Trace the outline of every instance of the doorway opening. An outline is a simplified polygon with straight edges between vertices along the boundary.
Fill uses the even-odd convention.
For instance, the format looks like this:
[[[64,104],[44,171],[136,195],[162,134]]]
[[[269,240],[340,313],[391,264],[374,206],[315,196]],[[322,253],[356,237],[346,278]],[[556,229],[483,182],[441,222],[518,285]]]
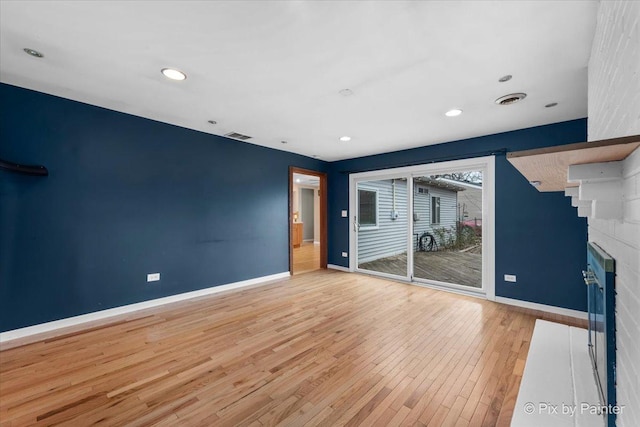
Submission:
[[[299,274],[327,267],[326,227],[326,174],[298,168],[290,167],[290,195],[289,206],[290,228],[290,274]]]

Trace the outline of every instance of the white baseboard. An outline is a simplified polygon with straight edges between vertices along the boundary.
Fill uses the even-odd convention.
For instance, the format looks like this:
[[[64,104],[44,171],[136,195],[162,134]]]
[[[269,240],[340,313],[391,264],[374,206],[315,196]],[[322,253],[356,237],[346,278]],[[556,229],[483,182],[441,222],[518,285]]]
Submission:
[[[495,302],[541,311],[587,320],[588,316],[587,312],[569,309],[536,303],[497,296],[496,295]]]
[[[332,269],[341,271],[346,272],[350,272],[350,269],[347,267],[345,267],[337,265],[332,264],[328,264],[327,267],[328,269]]]
[[[209,295],[226,291],[270,282],[290,277],[289,271],[217,286],[137,303],[58,320],[4,332],[0,333],[0,344],[6,344],[14,340],[27,338],[31,336],[52,332],[102,320],[142,310],[203,296]]]

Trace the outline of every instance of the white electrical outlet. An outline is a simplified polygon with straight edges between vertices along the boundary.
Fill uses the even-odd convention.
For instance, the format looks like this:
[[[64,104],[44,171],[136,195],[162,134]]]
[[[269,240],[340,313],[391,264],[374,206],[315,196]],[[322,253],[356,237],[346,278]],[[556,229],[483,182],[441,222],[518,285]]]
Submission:
[[[348,258],[346,257],[348,257],[348,253],[346,252],[342,252],[342,257]]]
[[[342,210],[341,213],[341,217],[346,218],[348,217],[348,211],[346,210]]]
[[[512,282],[515,283],[516,281],[516,275],[505,274],[504,277],[504,281],[508,282]]]
[[[147,274],[147,282],[159,281],[160,279],[160,273],[149,273],[151,274]]]

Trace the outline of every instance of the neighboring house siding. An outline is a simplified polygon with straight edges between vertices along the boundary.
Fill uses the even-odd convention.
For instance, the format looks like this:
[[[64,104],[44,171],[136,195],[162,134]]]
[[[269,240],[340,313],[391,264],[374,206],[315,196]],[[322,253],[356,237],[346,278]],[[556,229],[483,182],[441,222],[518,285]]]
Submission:
[[[640,426],[640,341],[639,337],[640,323],[638,316],[640,307],[640,149],[636,149],[623,163],[623,220],[607,220],[589,219],[589,240],[598,244],[616,260],[616,315],[617,403],[625,407],[617,419],[617,425],[623,427]],[[640,73],[640,2],[602,2],[599,7],[598,20],[589,64],[588,107],[588,141],[605,139],[640,133],[640,102],[638,77]]]
[[[478,225],[481,225],[482,215],[482,184],[474,184],[445,178],[441,178],[441,181],[463,188],[465,190],[458,192],[458,204],[461,210],[457,213],[462,216],[463,214],[462,208],[464,207],[464,212],[466,215],[462,220],[478,220]]]
[[[358,189],[371,190],[378,190],[378,228],[369,230],[361,228],[358,234],[358,260],[359,264],[399,254],[406,252],[407,220],[407,182],[403,180],[395,180],[396,190],[396,209],[399,218],[391,220],[391,213],[393,209],[392,190],[392,180],[382,180],[380,181],[370,181],[358,184]],[[455,227],[457,211],[457,192],[421,185],[429,190],[428,194],[417,193],[414,189],[414,208],[420,219],[414,223],[414,233],[422,234],[425,230],[433,234],[433,229],[441,227],[450,228]],[[441,209],[440,224],[431,224],[431,196],[440,197]],[[416,240],[414,235],[413,243],[415,246]]]
[[[371,190],[378,190],[378,229],[366,230],[361,229],[358,234],[358,262],[362,263],[393,255],[400,254],[406,251],[407,221],[407,181],[397,179],[395,183],[396,187],[396,209],[399,218],[391,220],[391,213],[393,209],[392,190],[392,180],[370,181],[358,184],[358,189]]]
[[[447,229],[455,228],[456,224],[457,210],[457,193],[452,191],[427,186],[429,194],[418,193],[414,190],[414,207],[415,211],[419,216],[419,220],[414,223],[414,232],[420,235],[425,231],[434,235],[434,229],[438,229],[442,228]],[[440,224],[431,224],[431,197],[440,197]],[[415,235],[414,237],[414,246],[415,244]]]

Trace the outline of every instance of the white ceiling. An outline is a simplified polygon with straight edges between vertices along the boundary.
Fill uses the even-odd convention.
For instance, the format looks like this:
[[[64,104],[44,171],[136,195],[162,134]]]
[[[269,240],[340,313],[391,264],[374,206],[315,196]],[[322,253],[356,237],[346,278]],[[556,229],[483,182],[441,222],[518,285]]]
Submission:
[[[330,160],[338,160],[587,117],[587,67],[597,8],[596,1],[372,1],[288,1],[1,1],[0,6],[0,81],[217,135],[234,131],[252,136],[251,143]],[[510,106],[498,106],[493,101],[504,94],[523,91],[529,94],[525,100]],[[183,70],[189,77],[183,82],[168,81],[159,71],[166,66]],[[41,51],[46,56],[39,60],[22,52],[27,47]],[[443,114],[454,106],[465,111],[460,117],[448,118]],[[514,79],[502,84],[497,79],[508,73]],[[338,93],[346,87],[354,93],[349,97]],[[353,137],[348,143],[338,141],[342,135]],[[552,101],[560,104],[554,108],[543,107]]]

